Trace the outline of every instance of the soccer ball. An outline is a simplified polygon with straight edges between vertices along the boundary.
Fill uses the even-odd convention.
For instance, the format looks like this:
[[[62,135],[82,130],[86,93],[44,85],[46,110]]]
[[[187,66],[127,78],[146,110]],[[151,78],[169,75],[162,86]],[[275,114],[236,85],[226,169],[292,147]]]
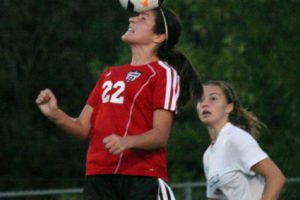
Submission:
[[[136,12],[140,13],[145,11],[159,7],[162,4],[163,0],[119,0],[120,4],[127,10],[131,11],[132,12]]]

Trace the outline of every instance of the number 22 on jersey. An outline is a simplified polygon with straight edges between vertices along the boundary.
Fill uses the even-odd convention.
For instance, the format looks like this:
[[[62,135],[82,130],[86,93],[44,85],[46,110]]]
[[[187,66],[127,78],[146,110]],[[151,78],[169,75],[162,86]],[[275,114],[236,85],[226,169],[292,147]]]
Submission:
[[[122,95],[122,94],[125,89],[125,85],[124,81],[118,81],[115,83],[109,80],[109,81],[104,82],[103,86],[101,87],[104,89],[102,95],[102,102],[104,103],[106,103],[111,102],[109,103],[123,104],[124,100],[124,98]],[[116,91],[110,95],[109,93],[112,89],[116,89]]]

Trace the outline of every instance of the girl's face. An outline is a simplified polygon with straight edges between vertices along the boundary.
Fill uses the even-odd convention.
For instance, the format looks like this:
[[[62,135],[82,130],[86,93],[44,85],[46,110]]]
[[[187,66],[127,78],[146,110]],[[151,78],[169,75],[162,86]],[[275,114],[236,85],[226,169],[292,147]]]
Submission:
[[[154,10],[149,10],[138,14],[129,18],[129,23],[128,30],[123,34],[122,39],[125,42],[129,44],[148,44],[154,41],[154,37],[157,35],[153,32],[153,28],[155,24],[155,20],[156,14]]]
[[[222,90],[219,86],[213,85],[207,85],[203,87],[203,95],[197,104],[197,110],[199,118],[203,123],[211,127],[217,128],[221,128],[222,127],[227,123],[229,118],[229,114],[233,109],[233,105],[227,103],[227,100]]]

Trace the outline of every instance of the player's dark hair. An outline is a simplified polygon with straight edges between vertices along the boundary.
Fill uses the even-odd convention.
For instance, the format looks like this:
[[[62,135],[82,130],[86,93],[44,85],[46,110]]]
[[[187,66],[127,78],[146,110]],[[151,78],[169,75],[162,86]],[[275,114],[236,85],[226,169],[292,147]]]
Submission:
[[[182,28],[180,19],[176,13],[170,9],[165,7],[162,7],[155,9],[156,15],[154,30],[155,34],[166,34],[166,40],[158,47],[157,54],[160,59],[165,61],[175,68],[180,77],[180,93],[179,100],[180,106],[184,106],[189,100],[193,99],[197,99],[202,96],[203,91],[201,82],[200,77],[198,73],[194,68],[191,63],[186,57],[183,53],[174,49],[175,45],[178,43],[181,33]]]
[[[209,81],[203,84],[204,85],[212,85],[220,87],[224,94],[228,104],[232,103],[233,105],[233,110],[230,114],[229,117],[229,121],[233,124],[247,131],[248,132],[256,139],[258,138],[260,134],[259,130],[263,127],[265,127],[265,124],[260,121],[255,115],[247,110],[242,106],[238,97],[232,85],[224,81]]]

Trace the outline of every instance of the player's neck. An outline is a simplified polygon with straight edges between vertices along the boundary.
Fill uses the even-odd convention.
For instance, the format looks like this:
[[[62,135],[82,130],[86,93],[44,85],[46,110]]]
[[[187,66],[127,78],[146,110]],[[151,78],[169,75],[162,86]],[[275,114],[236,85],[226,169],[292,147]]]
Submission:
[[[219,131],[215,129],[209,127],[208,130],[209,130],[209,134],[211,139],[211,143],[214,144],[217,139]]]
[[[132,51],[132,54],[131,65],[143,65],[159,59],[156,54],[146,49],[136,49]]]
[[[221,123],[215,124],[208,126],[208,129],[212,144],[213,143],[215,143],[219,134],[219,133],[224,127],[227,123],[229,121],[222,121]]]

